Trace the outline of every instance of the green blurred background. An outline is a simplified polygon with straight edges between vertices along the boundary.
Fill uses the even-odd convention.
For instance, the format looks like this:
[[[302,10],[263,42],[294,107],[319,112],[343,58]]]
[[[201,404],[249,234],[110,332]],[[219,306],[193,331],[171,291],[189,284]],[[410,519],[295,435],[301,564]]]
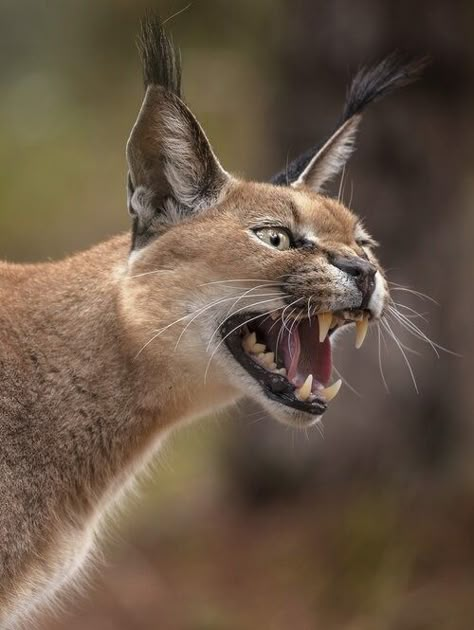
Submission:
[[[433,60],[422,81],[370,108],[362,127],[358,150],[346,174],[345,199],[361,215],[382,246],[380,254],[392,280],[431,295],[439,306],[400,290],[393,296],[428,319],[416,320],[430,337],[463,357],[442,353],[439,360],[428,346],[398,330],[402,340],[420,354],[408,354],[420,389],[416,394],[408,369],[395,344],[388,339],[380,346],[388,393],[380,376],[376,335],[357,353],[348,338],[339,345],[336,365],[358,394],[345,387],[318,430],[301,434],[277,425],[250,404],[224,418],[207,420],[173,434],[156,460],[155,471],[121,513],[110,518],[110,531],[86,590],[68,597],[61,615],[43,620],[42,630],[243,630],[258,628],[308,630],[467,630],[474,627],[474,438],[473,336],[469,313],[473,311],[474,157],[474,2],[367,0],[197,1],[167,23],[183,56],[185,95],[227,169],[250,178],[268,179],[287,159],[328,134],[340,113],[347,83],[356,68],[396,49],[418,56],[428,54]],[[3,0],[0,6],[0,257],[17,262],[60,258],[127,228],[124,146],[142,98],[141,74],[134,42],[139,17],[146,8],[157,8],[165,19],[186,7],[186,1],[150,2],[123,0]]]

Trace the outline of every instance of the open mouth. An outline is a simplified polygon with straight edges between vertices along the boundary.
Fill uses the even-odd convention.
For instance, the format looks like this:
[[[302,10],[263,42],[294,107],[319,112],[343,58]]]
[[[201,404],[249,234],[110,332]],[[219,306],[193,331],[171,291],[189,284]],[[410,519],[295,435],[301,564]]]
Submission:
[[[327,408],[328,403],[337,395],[342,384],[341,379],[329,384],[332,372],[331,337],[337,329],[348,324],[355,323],[356,329],[356,348],[360,348],[366,336],[371,315],[369,311],[355,310],[346,310],[333,313],[322,313],[311,317],[299,316],[283,321],[279,314],[261,315],[248,313],[231,317],[221,326],[221,332],[228,348],[234,357],[261,386],[268,397],[287,406],[315,415],[321,415]]]

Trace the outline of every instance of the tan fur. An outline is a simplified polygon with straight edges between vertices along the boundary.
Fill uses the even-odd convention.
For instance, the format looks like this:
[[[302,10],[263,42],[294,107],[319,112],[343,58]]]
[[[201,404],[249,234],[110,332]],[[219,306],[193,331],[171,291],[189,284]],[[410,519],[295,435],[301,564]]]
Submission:
[[[266,217],[295,231],[308,230],[315,234],[321,246],[345,253],[361,253],[354,241],[355,215],[338,203],[313,193],[233,180],[223,201],[207,212],[173,227],[128,262],[129,236],[121,236],[62,262],[28,266],[0,265],[0,411],[0,467],[2,510],[0,517],[0,612],[4,628],[67,581],[78,568],[78,548],[92,542],[91,528],[98,526],[104,510],[134,473],[144,465],[162,431],[171,426],[228,404],[249,391],[225,351],[216,354],[204,384],[203,379],[209,357],[205,345],[233,302],[229,301],[210,309],[189,326],[176,348],[176,341],[190,319],[183,319],[149,342],[160,330],[222,296],[229,295],[217,281],[256,278],[254,285],[245,284],[245,290],[284,275],[298,278],[304,269],[306,280],[299,285],[299,292],[310,291],[325,311],[339,295],[329,267],[318,252],[272,251],[251,235],[248,229]]]
[[[293,185],[287,187],[241,181],[228,174],[220,165],[199,124],[180,98],[179,73],[169,42],[158,23],[150,24],[144,30],[145,99],[127,146],[129,210],[133,219],[132,237],[124,234],[61,262],[32,265],[0,265],[0,629],[15,628],[74,581],[86,565],[106,515],[156,451],[170,428],[227,406],[243,396],[250,396],[280,421],[296,426],[311,426],[319,417],[302,405],[288,405],[271,396],[226,346],[223,328],[237,313],[265,315],[273,311],[283,316],[291,307],[297,315],[363,310],[375,321],[382,316],[388,297],[386,280],[371,248],[371,240],[352,212],[339,203],[316,192],[326,179],[335,174],[349,154],[355,129],[350,123],[335,133],[302,173],[296,173]],[[292,247],[282,250],[259,238],[262,229],[282,230]],[[371,279],[370,291],[358,284],[347,263],[359,265]],[[365,92],[367,103],[377,94]]]

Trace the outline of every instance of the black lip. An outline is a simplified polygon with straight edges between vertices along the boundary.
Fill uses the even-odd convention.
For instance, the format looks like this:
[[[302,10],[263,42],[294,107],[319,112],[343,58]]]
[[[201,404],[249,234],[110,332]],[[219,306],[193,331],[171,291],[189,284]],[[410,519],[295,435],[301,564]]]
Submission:
[[[249,318],[249,314],[230,317],[221,327],[221,332],[225,340],[227,346],[234,357],[250,375],[254,377],[261,387],[264,392],[269,398],[289,407],[300,410],[313,415],[322,415],[327,409],[327,403],[321,399],[316,398],[315,400],[306,402],[299,400],[294,393],[295,387],[284,377],[277,374],[273,374],[255,362],[242,348],[241,333],[239,326],[244,324]]]

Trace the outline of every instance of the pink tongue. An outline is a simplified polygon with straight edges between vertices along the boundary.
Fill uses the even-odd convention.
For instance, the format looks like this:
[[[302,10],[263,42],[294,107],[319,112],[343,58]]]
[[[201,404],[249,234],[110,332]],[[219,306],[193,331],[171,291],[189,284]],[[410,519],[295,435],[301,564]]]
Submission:
[[[326,386],[330,380],[332,369],[331,349],[331,345],[329,337],[327,337],[323,343],[318,342],[316,343],[317,353],[312,353],[311,360],[314,376],[322,385]]]
[[[299,331],[299,323],[297,323],[290,327],[291,332],[284,332],[282,340],[284,362],[285,366],[289,366],[287,369],[287,377],[290,382],[296,377],[301,350],[301,345]]]
[[[285,366],[287,367],[287,377],[289,381],[301,386],[308,374],[312,373],[314,378],[313,385],[313,391],[317,390],[321,385],[326,386],[330,380],[332,368],[331,351],[331,344],[328,336],[321,344],[318,339],[319,331],[316,319],[316,324],[311,326],[306,322],[298,322],[290,325],[290,331],[284,330],[281,340],[281,347]]]

